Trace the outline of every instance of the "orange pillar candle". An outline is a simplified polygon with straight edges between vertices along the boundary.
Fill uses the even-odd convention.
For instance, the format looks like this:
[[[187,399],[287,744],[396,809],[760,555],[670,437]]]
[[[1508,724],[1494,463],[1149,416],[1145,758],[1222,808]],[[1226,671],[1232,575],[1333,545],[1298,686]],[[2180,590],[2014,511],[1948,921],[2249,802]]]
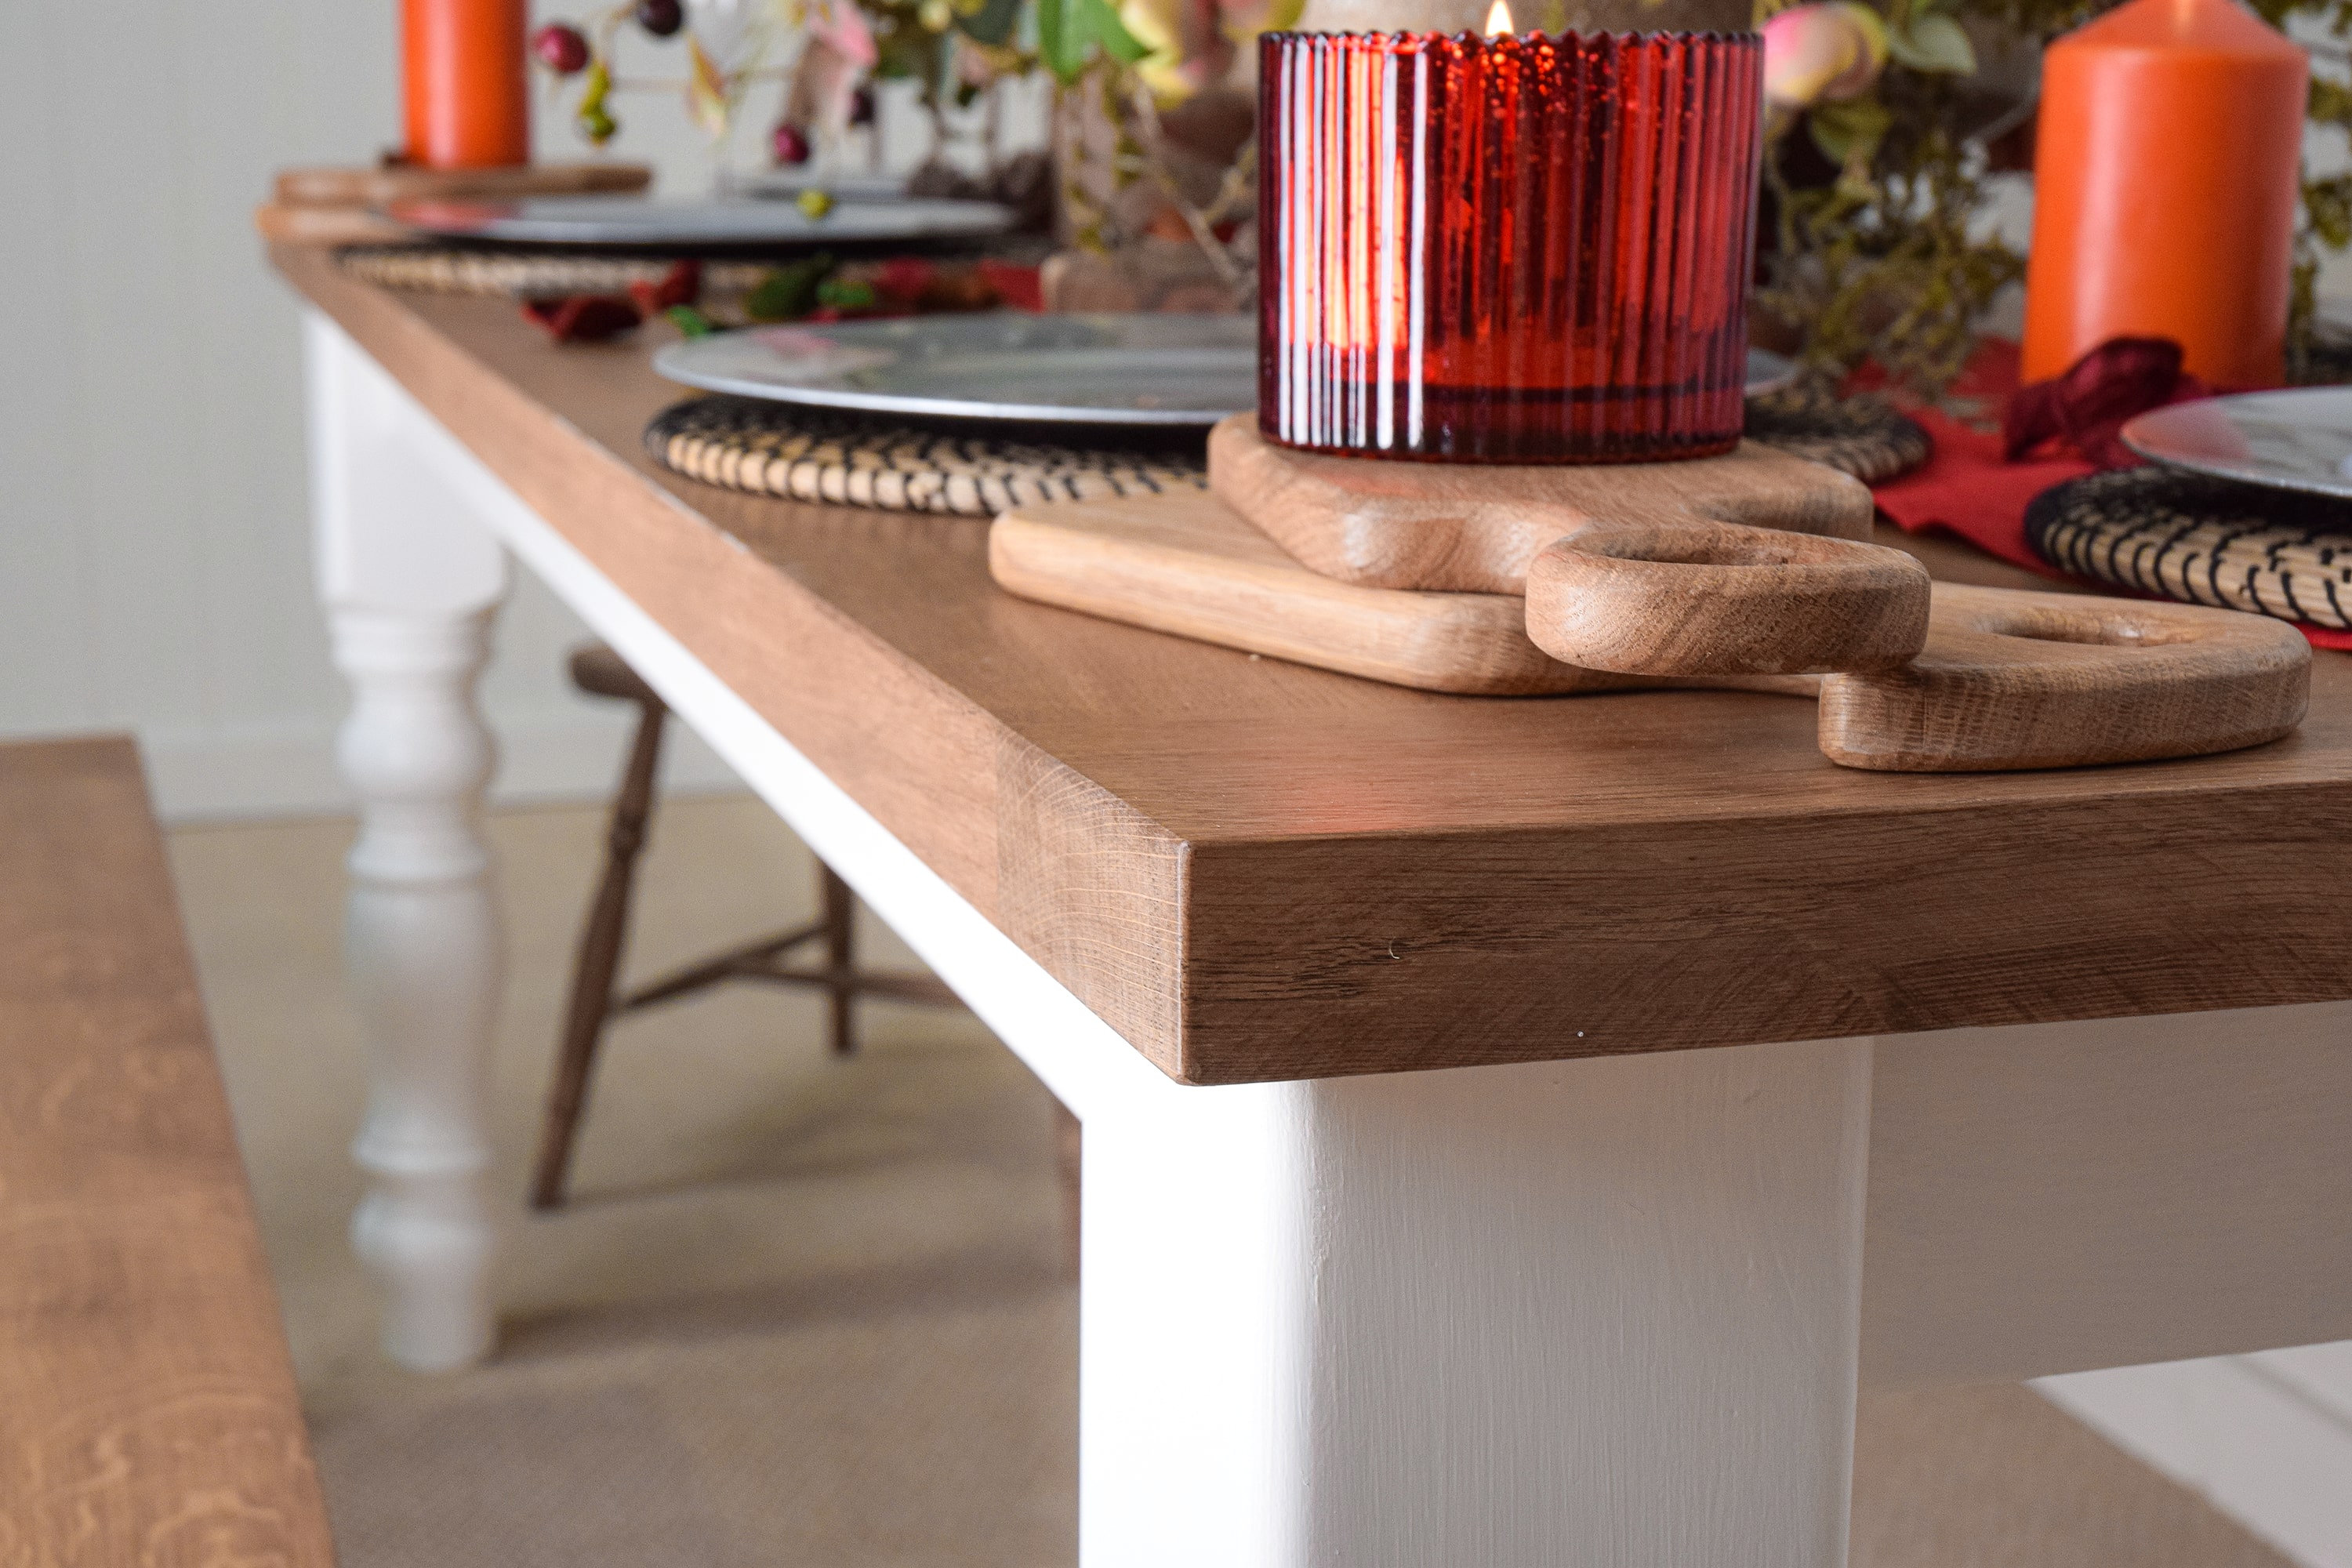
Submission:
[[[2133,0],[2053,43],[2045,53],[2035,168],[2036,206],[2028,271],[2022,374],[2029,382],[2058,375],[2084,353],[2116,336],[2168,336],[2183,346],[2186,370],[2220,387],[2269,387],[2281,382],[2308,63],[2304,52],[2233,0]]]
[[[403,0],[403,39],[407,160],[439,170],[520,165],[530,162],[529,89],[526,60],[527,0]]]

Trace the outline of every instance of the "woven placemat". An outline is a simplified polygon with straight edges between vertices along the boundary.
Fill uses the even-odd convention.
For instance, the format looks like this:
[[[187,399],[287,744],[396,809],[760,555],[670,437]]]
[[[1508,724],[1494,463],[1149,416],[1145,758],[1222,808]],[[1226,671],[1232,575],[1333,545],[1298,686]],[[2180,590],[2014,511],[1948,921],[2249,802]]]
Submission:
[[[403,245],[345,247],[336,253],[337,264],[348,275],[369,285],[407,291],[529,299],[580,294],[620,294],[635,282],[657,283],[669,272],[676,260],[605,256]],[[770,268],[769,263],[706,262],[703,285],[716,293],[737,293],[750,290]]]
[[[1015,506],[1046,501],[1118,497],[1206,488],[1205,466],[1197,442],[1107,442],[1084,447],[877,419],[851,413],[805,409],[730,396],[709,396],[677,404],[657,416],[644,433],[646,448],[659,463],[688,477],[732,489],[793,500],[988,517]]]
[[[2034,552],[2063,572],[2168,599],[2259,613],[2335,630],[2352,630],[2352,503],[2149,466],[2095,474],[2054,487],[2034,498],[2026,510],[2025,535]]]
[[[1825,388],[1800,384],[1748,400],[1744,432],[1750,439],[1843,471],[1870,485],[1884,482],[1921,465],[1930,454],[1931,442],[1925,429],[1884,399],[1870,393],[1841,398]]]
[[[1134,495],[1206,487],[1205,465],[1199,438],[1126,440],[1089,436],[1085,444],[1008,436],[996,429],[932,426],[715,395],[676,404],[656,417],[644,433],[647,450],[662,465],[703,482],[754,494],[900,510],[988,516],[1024,503]],[[1784,400],[1759,417],[1758,402],[1749,404],[1749,433],[1760,441],[1872,480],[1924,459],[1927,440],[1917,426],[1873,398],[1861,408],[1832,402]]]

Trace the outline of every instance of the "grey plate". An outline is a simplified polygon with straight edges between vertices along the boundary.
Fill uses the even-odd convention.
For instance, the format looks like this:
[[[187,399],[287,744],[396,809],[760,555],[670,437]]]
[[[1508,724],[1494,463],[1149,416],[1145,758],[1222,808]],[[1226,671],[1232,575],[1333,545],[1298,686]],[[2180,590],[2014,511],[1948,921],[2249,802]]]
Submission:
[[[1797,378],[1799,368],[1797,362],[1790,357],[1762,349],[1750,348],[1747,353],[1745,393],[1746,396],[1754,397],[1779,391],[1791,384]]]
[[[732,178],[730,188],[736,195],[762,199],[791,199],[808,189],[822,189],[843,202],[895,202],[908,200],[905,177],[859,174],[823,177],[800,169],[774,170]]]
[[[2314,387],[2231,395],[2171,405],[2138,416],[2124,424],[2121,434],[2126,444],[2141,456],[2170,466],[2263,486],[2352,499],[2352,387]]]
[[[655,355],[654,369],[671,380],[707,390],[806,405],[930,416],[1201,428],[1256,405],[1256,321],[1238,314],[1149,314],[1034,315],[990,313],[814,325],[755,328],[670,345]],[[1784,359],[1758,351],[1748,356],[1749,392],[1784,382],[1794,368]]]
[[[386,211],[394,220],[428,234],[509,243],[619,246],[769,246],[976,237],[1006,232],[1016,220],[1012,210],[992,203],[954,200],[840,201],[824,218],[810,218],[793,202],[754,198],[686,201],[615,195],[538,198],[504,202],[415,200],[393,204]]]

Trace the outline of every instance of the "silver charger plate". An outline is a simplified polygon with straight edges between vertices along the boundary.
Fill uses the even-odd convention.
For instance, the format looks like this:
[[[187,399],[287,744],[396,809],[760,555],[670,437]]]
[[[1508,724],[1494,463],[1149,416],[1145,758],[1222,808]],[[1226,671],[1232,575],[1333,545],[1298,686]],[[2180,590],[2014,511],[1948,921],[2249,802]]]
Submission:
[[[896,202],[908,199],[905,177],[866,174],[844,174],[826,177],[801,168],[731,176],[728,189],[734,195],[766,200],[791,200],[808,189],[823,190],[841,202]]]
[[[1780,391],[1792,384],[1798,377],[1799,366],[1794,359],[1773,352],[1751,347],[1748,352],[1745,371],[1745,396],[1755,397]]]
[[[2168,466],[2263,486],[2352,499],[2352,387],[2332,386],[2236,395],[2170,405],[2135,416],[2122,426],[2121,439],[2138,455]]]
[[[817,406],[936,417],[1076,423],[1168,428],[1205,427],[1257,404],[1256,319],[1240,314],[1034,314],[991,313],[751,328],[670,345],[656,353],[653,367],[666,378],[705,390]],[[1748,369],[1750,394],[1785,383],[1794,367],[1780,356],[1751,350]]]
[[[505,243],[585,246],[727,247],[930,240],[987,237],[1007,232],[1016,220],[1013,210],[993,203],[949,199],[841,200],[823,218],[812,218],[791,201],[752,197],[677,201],[620,195],[493,201],[413,200],[392,204],[385,212],[394,221],[429,235]]]

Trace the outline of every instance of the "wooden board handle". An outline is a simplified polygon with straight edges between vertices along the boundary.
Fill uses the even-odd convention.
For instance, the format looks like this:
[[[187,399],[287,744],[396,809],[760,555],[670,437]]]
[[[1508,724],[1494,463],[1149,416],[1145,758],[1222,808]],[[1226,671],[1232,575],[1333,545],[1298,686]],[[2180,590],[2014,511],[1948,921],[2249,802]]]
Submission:
[[[1593,522],[1547,547],[1531,563],[1527,575],[1527,625],[1529,638],[1552,658],[1584,668],[1654,676],[1752,675],[1883,669],[1907,663],[1926,644],[1931,581],[1920,563],[1899,551],[1857,542],[1718,522]]]
[[[2199,606],[1937,584],[1927,647],[1912,664],[1889,671],[1832,675],[1822,683],[1819,741],[1824,753],[1842,765],[1877,771],[1942,772],[2063,767],[2210,754],[2276,740],[2295,729],[2306,709],[2311,656],[2308,642],[2294,626],[2264,616]]]
[[[1729,455],[1687,461],[1620,465],[1475,465],[1344,458],[1278,447],[1259,432],[1255,413],[1230,416],[1213,429],[1209,446],[1210,486],[1219,499],[1311,571],[1369,587],[1521,595],[1529,562],[1554,540],[1601,520],[1712,521],[1868,541],[1874,507],[1869,489],[1849,476],[1748,441]]]

